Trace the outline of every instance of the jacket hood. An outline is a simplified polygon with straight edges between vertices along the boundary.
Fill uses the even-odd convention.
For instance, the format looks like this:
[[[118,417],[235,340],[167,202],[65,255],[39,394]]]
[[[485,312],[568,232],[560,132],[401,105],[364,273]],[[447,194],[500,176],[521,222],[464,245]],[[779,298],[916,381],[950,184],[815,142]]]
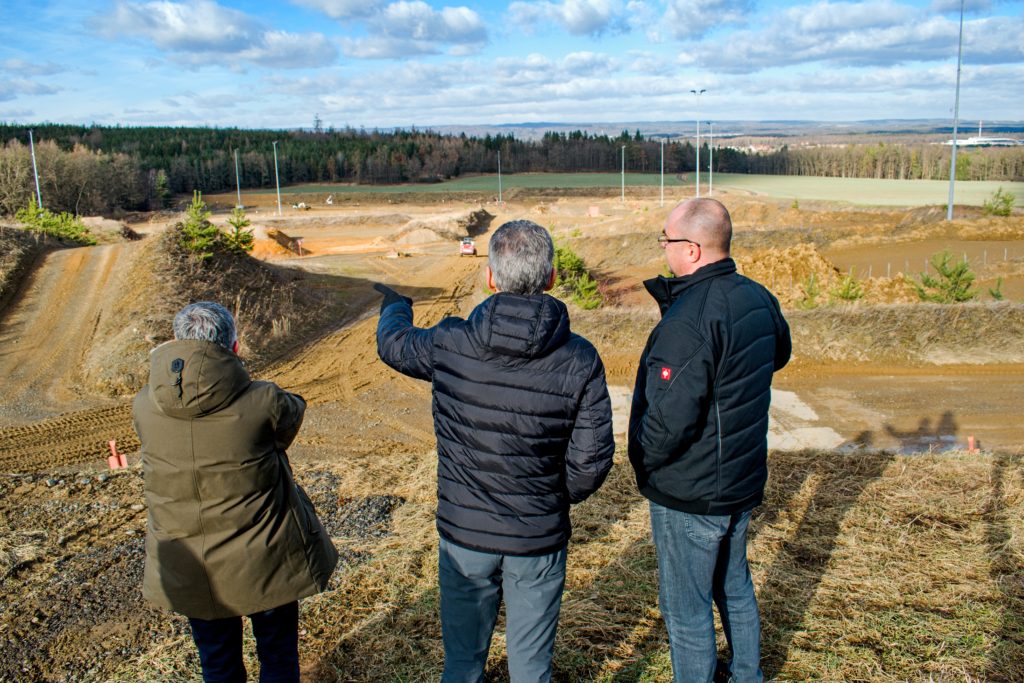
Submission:
[[[668,278],[661,276],[644,281],[644,286],[659,305],[662,316],[676,299],[688,288],[707,279],[736,272],[736,265],[733,259],[728,257],[719,261],[706,265],[689,275],[678,277]]]
[[[177,418],[192,418],[218,411],[229,404],[250,385],[251,380],[239,357],[231,351],[213,342],[192,340],[166,342],[151,352],[150,377],[148,387],[152,399],[164,414]]]
[[[547,294],[527,295],[498,292],[479,305],[472,313],[469,320],[483,345],[500,354],[525,358],[535,358],[544,356],[565,343],[570,335],[570,323],[567,308],[561,301]]]

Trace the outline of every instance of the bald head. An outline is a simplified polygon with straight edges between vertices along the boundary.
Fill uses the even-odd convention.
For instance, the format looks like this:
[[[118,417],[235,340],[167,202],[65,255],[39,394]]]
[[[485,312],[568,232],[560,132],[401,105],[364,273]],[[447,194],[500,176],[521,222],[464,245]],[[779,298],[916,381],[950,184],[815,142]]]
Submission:
[[[729,257],[732,232],[731,218],[726,208],[717,200],[706,198],[695,198],[680,203],[669,215],[665,225],[665,234],[671,238],[686,238],[699,243],[706,256],[705,262]]]

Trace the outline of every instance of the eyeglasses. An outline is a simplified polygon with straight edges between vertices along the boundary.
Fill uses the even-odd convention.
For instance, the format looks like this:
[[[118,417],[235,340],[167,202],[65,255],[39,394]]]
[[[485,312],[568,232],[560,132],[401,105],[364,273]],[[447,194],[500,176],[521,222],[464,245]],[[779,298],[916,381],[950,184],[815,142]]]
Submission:
[[[666,234],[663,231],[658,238],[659,245],[663,247],[671,243],[684,242],[689,243],[701,248],[701,245],[695,241],[684,238],[668,238]]]

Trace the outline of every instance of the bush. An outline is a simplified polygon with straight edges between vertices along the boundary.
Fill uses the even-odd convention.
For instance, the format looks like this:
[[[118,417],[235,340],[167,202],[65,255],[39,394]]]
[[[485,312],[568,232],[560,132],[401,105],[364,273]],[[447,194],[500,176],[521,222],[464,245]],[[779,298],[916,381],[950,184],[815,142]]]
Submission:
[[[181,223],[181,246],[200,262],[207,260],[212,256],[220,238],[221,234],[217,227],[212,224],[209,219],[212,214],[207,208],[205,202],[202,201],[200,192],[194,191],[192,202],[186,210],[184,219]]]
[[[229,252],[240,254],[252,251],[254,244],[253,230],[247,229],[251,223],[247,218],[244,209],[240,207],[235,207],[227,222],[232,228],[221,236],[225,247]]]
[[[821,293],[821,288],[817,281],[816,275],[812,272],[802,284],[802,289],[804,293],[804,297],[797,302],[797,306],[804,310],[811,310],[818,306],[817,298]]]
[[[1006,192],[1000,187],[996,191],[989,199],[983,202],[983,213],[987,215],[1002,216],[1006,217],[1011,215],[1015,201],[1015,195]]]
[[[852,271],[842,277],[837,285],[830,292],[830,296],[833,301],[854,302],[864,298],[864,291],[860,282],[856,279]]]
[[[974,281],[975,277],[966,261],[955,261],[952,254],[948,250],[933,255],[930,261],[938,276],[933,277],[926,272],[921,272],[919,282],[911,281],[922,301],[926,301],[945,304],[965,302],[975,298],[976,292],[971,287]]]
[[[998,276],[995,288],[989,288],[989,293],[993,300],[998,301],[1002,301],[1005,297],[1001,290],[1003,282],[1003,278]]]
[[[555,285],[570,295],[574,303],[584,309],[589,310],[597,308],[604,302],[598,288],[598,284],[589,273],[583,260],[569,248],[555,245],[554,267],[557,275]]]
[[[75,217],[66,212],[55,214],[46,209],[36,205],[34,195],[29,201],[27,208],[21,209],[16,213],[16,219],[23,224],[29,230],[52,236],[64,241],[68,241],[85,245],[93,245],[97,242],[91,235],[88,228]]]

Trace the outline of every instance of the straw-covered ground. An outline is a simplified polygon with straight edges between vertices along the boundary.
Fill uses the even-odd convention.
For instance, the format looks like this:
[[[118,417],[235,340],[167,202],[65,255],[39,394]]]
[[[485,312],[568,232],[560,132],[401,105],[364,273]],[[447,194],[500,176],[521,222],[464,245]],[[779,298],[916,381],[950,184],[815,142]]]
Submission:
[[[773,452],[767,498],[753,522],[750,555],[762,611],[765,676],[778,681],[1024,681],[1024,461],[1019,454],[962,454],[895,456],[884,453]],[[338,576],[336,590],[303,602],[301,644],[307,681],[436,681],[442,667],[432,489],[421,482],[432,477],[433,453],[387,458],[371,456],[349,462],[339,484],[347,496],[389,490],[406,501],[394,510],[392,534],[358,547],[368,558]],[[622,453],[608,482],[598,494],[574,510],[575,537],[570,547],[568,580],[555,656],[556,681],[670,681],[666,636],[657,611],[657,573],[646,505],[636,493]],[[114,681],[181,681],[195,678],[194,647],[181,631],[118,666]],[[488,665],[488,681],[507,681],[500,621]]]

